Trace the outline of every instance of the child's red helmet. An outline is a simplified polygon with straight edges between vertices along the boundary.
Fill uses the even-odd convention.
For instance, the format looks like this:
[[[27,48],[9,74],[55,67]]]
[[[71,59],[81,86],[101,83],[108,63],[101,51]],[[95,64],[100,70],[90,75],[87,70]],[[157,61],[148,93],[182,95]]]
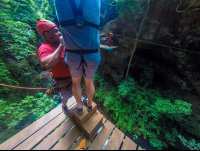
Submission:
[[[46,31],[52,28],[52,27],[56,27],[58,26],[54,23],[48,20],[42,20],[38,21],[38,22],[36,26],[37,26],[37,29],[41,36],[43,36],[44,31]]]

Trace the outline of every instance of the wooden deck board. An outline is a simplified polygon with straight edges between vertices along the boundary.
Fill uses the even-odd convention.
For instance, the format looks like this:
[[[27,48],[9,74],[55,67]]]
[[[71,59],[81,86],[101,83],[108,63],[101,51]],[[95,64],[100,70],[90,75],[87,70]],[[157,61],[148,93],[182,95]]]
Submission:
[[[72,128],[75,124],[71,119],[68,119],[67,121],[56,130],[48,137],[43,140],[40,144],[36,146],[33,150],[48,150],[65,134],[65,132],[66,134],[68,130]]]
[[[65,150],[69,149],[69,148],[78,138],[82,133],[80,129],[76,126],[74,127],[73,128],[73,129],[66,134],[62,139],[62,140],[57,143],[51,150]]]
[[[139,145],[138,151],[139,150],[143,150]]]
[[[88,150],[102,150],[102,149],[108,138],[113,130],[115,126],[108,120],[107,120],[104,126],[101,131],[96,137],[92,143],[89,147]]]
[[[16,150],[20,149],[47,150],[51,149],[54,150],[66,150],[68,149],[73,150],[77,148],[80,144],[83,139],[86,139],[85,147],[89,146],[87,150],[101,150],[104,146],[110,135],[111,136],[104,150],[118,150],[122,143],[122,150],[136,150],[137,145],[129,138],[126,136],[123,143],[124,134],[111,123],[110,121],[103,117],[102,122],[103,125],[101,131],[96,136],[96,130],[93,137],[89,138],[77,127],[79,126],[74,126],[75,122],[70,118],[66,121],[65,121],[68,116],[64,115],[62,111],[61,105],[60,105],[54,109],[26,128],[12,137],[8,140],[0,145],[0,150],[9,150],[13,149]],[[70,110],[76,106],[76,102],[73,96],[67,104]],[[88,126],[86,127],[91,127],[91,122]],[[142,150],[142,148],[140,147],[137,149]],[[63,122],[64,122],[60,127],[59,125]],[[49,135],[46,139],[45,137],[49,134]],[[75,141],[79,138],[79,139],[76,143]],[[98,115],[100,113],[97,111]],[[57,129],[54,131],[55,127]]]
[[[52,111],[46,114],[47,115],[40,118],[40,119],[36,121],[32,124],[12,137],[5,142],[0,145],[0,148],[3,150],[10,150],[17,146],[19,144],[26,139],[31,135],[34,133],[49,122],[50,121],[62,112],[61,106],[59,106]]]
[[[105,148],[105,150],[119,150],[119,149],[124,137],[124,134],[117,128],[116,127],[112,134]]]
[[[52,131],[57,127],[63,122],[64,122],[64,119],[65,121],[67,117],[66,115],[62,113],[63,114],[58,115],[58,117],[54,119],[38,131],[32,135],[32,136],[27,139],[22,143],[13,150],[30,150],[32,148],[44,138]]]
[[[62,113],[62,109],[60,104],[59,106],[54,109],[48,113],[44,116],[39,119],[24,129],[9,139],[0,145],[0,149],[3,150],[9,150],[13,149],[18,145],[29,137],[45,125],[57,116]],[[75,103],[76,102],[74,98],[75,97],[71,97],[67,104],[68,106],[69,107]]]
[[[126,137],[123,143],[121,151],[122,150],[136,150],[137,145],[128,137],[126,135]]]

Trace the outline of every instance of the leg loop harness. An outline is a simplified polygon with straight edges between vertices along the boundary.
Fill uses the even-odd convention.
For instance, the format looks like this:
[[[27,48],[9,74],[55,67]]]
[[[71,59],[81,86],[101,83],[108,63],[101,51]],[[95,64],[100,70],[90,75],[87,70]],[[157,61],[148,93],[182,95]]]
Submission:
[[[86,76],[85,71],[84,65],[87,66],[87,65],[84,58],[83,54],[96,53],[98,52],[98,49],[90,50],[73,50],[65,49],[66,52],[70,52],[77,53],[81,55],[81,60],[78,68],[76,69],[79,69],[82,65],[82,71],[84,75],[85,76]]]

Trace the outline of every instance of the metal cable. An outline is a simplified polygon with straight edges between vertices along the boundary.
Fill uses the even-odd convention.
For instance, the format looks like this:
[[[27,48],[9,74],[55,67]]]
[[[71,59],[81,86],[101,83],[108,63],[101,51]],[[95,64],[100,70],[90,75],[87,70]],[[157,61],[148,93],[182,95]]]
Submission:
[[[196,0],[193,0],[193,1],[189,7],[182,11],[178,11],[178,7],[182,4],[182,0],[179,1],[181,1],[179,5],[177,6],[176,11],[179,12],[183,12],[190,8]]]
[[[136,40],[139,41],[146,43],[148,43],[161,46],[171,48],[180,50],[189,52],[193,53],[200,54],[199,52],[197,52],[189,50],[179,48],[165,45],[156,43],[154,43],[142,40],[132,38],[119,35],[113,34],[113,35],[125,38],[132,39],[136,41]]]
[[[171,48],[180,50],[193,53],[200,54],[199,52],[197,52],[193,51],[180,48],[169,46],[161,44],[155,43],[150,42],[142,40],[132,38],[119,35],[115,34],[113,34],[113,35],[125,38],[131,39],[136,41],[136,40],[146,43],[148,43],[161,46]],[[4,30],[0,30],[0,34],[11,34],[14,32],[4,32],[2,31],[11,30],[9,29],[2,29]],[[26,28],[14,28],[17,29],[26,29],[29,28],[27,29],[36,28],[38,27],[28,27]]]

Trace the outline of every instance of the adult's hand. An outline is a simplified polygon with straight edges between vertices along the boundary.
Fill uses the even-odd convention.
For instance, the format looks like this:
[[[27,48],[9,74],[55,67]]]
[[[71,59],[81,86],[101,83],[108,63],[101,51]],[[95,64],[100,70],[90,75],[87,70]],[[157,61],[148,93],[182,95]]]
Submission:
[[[63,47],[63,37],[61,35],[59,38],[59,45]]]
[[[53,53],[42,59],[42,61],[41,61],[43,65],[44,65],[46,69],[52,69],[58,62],[64,46],[63,43],[63,39],[61,35],[59,38],[59,45],[55,51]]]

